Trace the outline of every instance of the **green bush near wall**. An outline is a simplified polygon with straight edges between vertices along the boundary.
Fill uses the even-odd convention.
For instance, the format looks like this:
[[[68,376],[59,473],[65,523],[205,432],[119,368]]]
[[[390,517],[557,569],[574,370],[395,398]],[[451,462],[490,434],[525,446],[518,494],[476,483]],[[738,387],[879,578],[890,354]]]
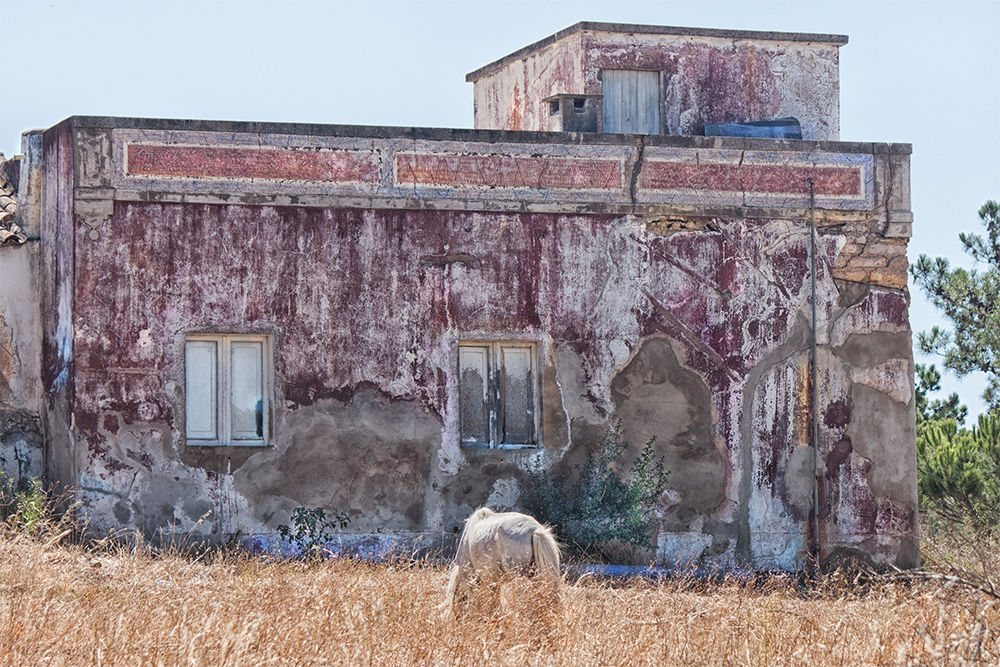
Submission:
[[[575,468],[572,474],[546,472],[539,465],[529,470],[529,484],[525,494],[527,507],[539,520],[552,525],[572,553],[607,557],[618,544],[637,550],[652,547],[651,535],[657,524],[657,505],[668,484],[669,471],[665,470],[663,457],[656,458],[652,439],[646,443],[627,476],[623,477],[620,472],[625,467],[623,459],[629,447],[619,423],[608,429],[598,446],[589,452],[583,465]]]

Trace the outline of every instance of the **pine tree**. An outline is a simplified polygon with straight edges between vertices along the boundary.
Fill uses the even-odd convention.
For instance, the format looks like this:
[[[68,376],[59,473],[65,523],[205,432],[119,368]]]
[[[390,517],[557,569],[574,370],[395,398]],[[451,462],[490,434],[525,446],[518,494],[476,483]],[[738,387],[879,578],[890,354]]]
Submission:
[[[928,332],[917,333],[918,347],[921,352],[942,354],[944,367],[954,371],[960,377],[975,371],[986,373],[988,385],[982,397],[993,410],[1000,409],[1000,205],[991,199],[980,208],[979,216],[986,229],[986,236],[960,233],[959,237],[965,252],[971,256],[977,265],[975,269],[951,268],[946,258],[931,259],[922,253],[910,270],[916,284],[952,324],[953,331],[947,331],[935,326]]]
[[[922,508],[931,512],[950,522],[970,526],[978,530],[990,530],[1000,522],[1000,412],[981,416],[972,430],[959,429],[953,419],[947,419],[936,422],[928,422],[917,439],[918,469],[918,486]]]
[[[916,363],[915,367],[916,375],[916,419],[918,428],[924,424],[939,421],[945,419],[952,419],[960,426],[964,424],[968,411],[968,407],[961,403],[958,394],[953,392],[945,400],[936,399],[932,401],[928,398],[928,393],[941,390],[941,374],[933,364],[929,366]]]

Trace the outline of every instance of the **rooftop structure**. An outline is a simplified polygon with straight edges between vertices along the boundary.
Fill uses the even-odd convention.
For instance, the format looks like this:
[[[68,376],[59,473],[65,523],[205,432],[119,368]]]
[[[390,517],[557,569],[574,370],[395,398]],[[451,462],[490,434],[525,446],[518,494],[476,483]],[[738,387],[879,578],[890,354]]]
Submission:
[[[574,129],[561,123],[563,109],[556,105],[561,98],[575,101],[577,114],[599,107],[586,131],[683,135],[702,135],[706,124],[772,120],[791,116],[801,123],[804,140],[835,141],[839,139],[839,47],[847,44],[847,36],[718,30],[639,25],[581,22],[468,74],[466,80],[475,83],[475,128],[536,131]]]

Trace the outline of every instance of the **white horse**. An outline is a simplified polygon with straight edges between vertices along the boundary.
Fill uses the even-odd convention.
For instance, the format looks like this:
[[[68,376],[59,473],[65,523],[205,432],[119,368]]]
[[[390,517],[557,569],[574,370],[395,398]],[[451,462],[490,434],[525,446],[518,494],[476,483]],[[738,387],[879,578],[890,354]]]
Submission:
[[[545,580],[555,589],[560,581],[560,550],[551,530],[530,516],[514,512],[497,513],[487,508],[481,508],[467,518],[450,575],[445,604],[454,611],[456,595],[466,580],[473,576],[480,581],[488,580],[507,572],[527,572],[533,570],[536,576]]]

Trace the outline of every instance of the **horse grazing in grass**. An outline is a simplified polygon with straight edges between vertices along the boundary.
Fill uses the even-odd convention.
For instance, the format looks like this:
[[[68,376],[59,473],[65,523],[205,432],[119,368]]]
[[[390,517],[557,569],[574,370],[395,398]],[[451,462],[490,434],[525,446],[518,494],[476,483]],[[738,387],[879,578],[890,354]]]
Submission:
[[[481,582],[489,582],[506,573],[532,573],[545,581],[554,593],[560,581],[560,550],[551,530],[530,516],[514,512],[497,513],[487,508],[481,508],[467,518],[450,575],[445,604],[454,611],[456,597],[466,581],[472,579]]]

